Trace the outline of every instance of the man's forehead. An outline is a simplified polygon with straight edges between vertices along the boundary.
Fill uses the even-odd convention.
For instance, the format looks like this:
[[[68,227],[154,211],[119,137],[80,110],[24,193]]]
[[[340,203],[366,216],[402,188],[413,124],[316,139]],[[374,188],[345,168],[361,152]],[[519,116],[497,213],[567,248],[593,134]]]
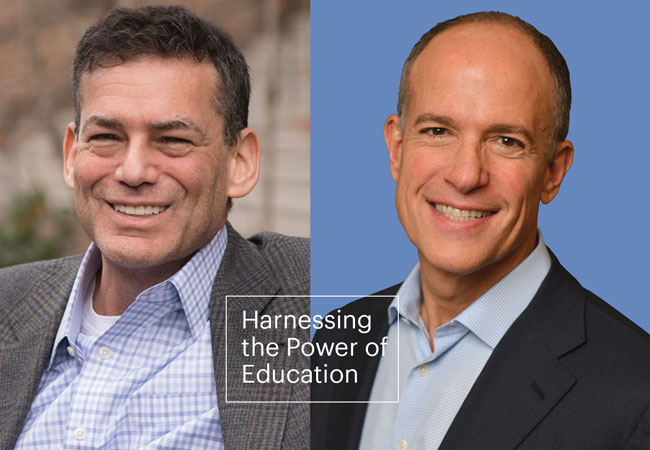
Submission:
[[[547,62],[542,53],[530,37],[514,25],[483,21],[460,24],[447,29],[432,39],[414,61],[409,78],[410,91],[415,94],[423,88],[444,88],[437,83],[444,82],[457,82],[459,77],[471,78],[475,75],[478,80],[481,74],[509,83],[529,86],[533,89],[536,85],[554,92],[554,81]]]
[[[530,36],[514,25],[510,24],[486,20],[459,24],[441,32],[430,41],[414,62],[415,67],[419,60],[432,58],[449,60],[453,59],[479,62],[491,57],[506,57],[510,60],[526,61],[546,64],[544,57]]]
[[[552,129],[555,100],[555,83],[546,59],[529,36],[513,25],[489,22],[474,22],[455,26],[436,35],[422,51],[413,63],[408,80],[409,98],[404,117],[411,128],[423,117],[445,116],[453,120],[453,127],[471,126],[493,131],[517,128],[525,130],[528,135],[538,132],[545,133]]]
[[[213,65],[207,61],[198,62],[191,58],[142,57],[106,67],[99,67],[90,72],[83,74],[80,89],[80,104],[81,122],[87,121],[89,117],[97,115],[105,119],[114,120],[123,120],[127,116],[137,114],[141,105],[147,112],[147,122],[154,121],[158,122],[175,120],[179,117],[189,117],[196,114],[198,108],[206,108],[220,116],[215,109],[217,72]],[[195,116],[194,123],[202,122],[201,118]]]
[[[220,77],[216,68],[209,58],[198,61],[189,55],[173,56],[165,56],[145,54],[123,60],[113,57],[99,62],[89,70],[83,71],[80,78],[80,87],[82,92],[87,85],[89,80],[121,73],[125,73],[124,82],[131,81],[135,82],[139,81],[128,76],[128,70],[135,68],[145,69],[152,67],[162,68],[166,72],[177,74],[179,84],[192,82],[190,75],[201,73],[203,77],[207,77],[209,82],[203,87],[207,91],[214,91],[216,86],[220,83]],[[154,74],[161,73],[158,69]]]

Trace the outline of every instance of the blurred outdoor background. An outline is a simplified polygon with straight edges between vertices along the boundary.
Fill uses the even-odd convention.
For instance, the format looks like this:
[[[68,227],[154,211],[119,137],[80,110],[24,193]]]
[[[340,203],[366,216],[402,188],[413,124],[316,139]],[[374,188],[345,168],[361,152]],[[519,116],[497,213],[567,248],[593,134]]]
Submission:
[[[71,69],[76,44],[87,27],[112,8],[122,6],[132,7],[150,4],[182,4],[228,31],[247,59],[251,71],[252,89],[249,125],[259,133],[262,146],[262,172],[257,186],[249,196],[235,201],[229,218],[237,230],[246,236],[262,230],[271,230],[293,235],[310,236],[309,155],[310,103],[309,0],[188,0],[184,1],[60,0],[0,0],[0,52],[3,62],[0,68],[0,267],[83,252],[89,243],[75,216],[71,190],[65,185],[62,175],[62,140],[65,127],[73,118],[71,83]]]

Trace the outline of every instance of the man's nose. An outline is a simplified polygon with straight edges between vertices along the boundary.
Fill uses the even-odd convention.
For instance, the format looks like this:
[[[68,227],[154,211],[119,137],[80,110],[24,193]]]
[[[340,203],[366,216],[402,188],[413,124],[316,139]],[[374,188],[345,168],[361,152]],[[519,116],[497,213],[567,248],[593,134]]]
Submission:
[[[136,187],[146,183],[152,184],[156,182],[159,172],[154,163],[155,155],[155,149],[150,148],[147,142],[132,140],[128,145],[123,154],[122,159],[115,173],[116,180],[133,187]]]
[[[487,185],[489,181],[489,177],[488,162],[486,158],[486,154],[479,139],[472,139],[458,144],[457,148],[453,149],[444,172],[445,180],[454,186],[460,193],[465,194],[469,193],[476,189]]]

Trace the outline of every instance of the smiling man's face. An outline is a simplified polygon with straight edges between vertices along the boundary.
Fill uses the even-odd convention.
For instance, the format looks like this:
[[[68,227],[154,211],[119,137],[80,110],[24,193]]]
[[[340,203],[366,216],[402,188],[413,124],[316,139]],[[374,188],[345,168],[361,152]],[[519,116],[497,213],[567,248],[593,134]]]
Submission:
[[[138,59],[107,68],[99,68],[83,75],[81,85],[81,113],[78,136],[74,136],[74,125],[68,127],[64,150],[66,184],[75,190],[75,205],[80,222],[107,259],[122,266],[143,268],[182,263],[211,239],[226,221],[229,175],[233,165],[222,137],[223,119],[216,111],[214,103],[217,73],[210,63],[198,63],[190,58],[150,58]]]
[[[556,194],[563,177],[571,163],[572,147],[568,141],[559,144],[557,156],[549,160],[546,153],[553,126],[554,82],[544,57],[527,36],[513,27],[494,23],[475,23],[455,26],[435,37],[413,63],[409,81],[409,95],[403,132],[399,127],[399,119],[393,115],[387,121],[385,131],[389,152],[392,175],[397,183],[396,204],[399,217],[410,239],[418,248],[423,272],[463,275],[483,271],[491,284],[504,276],[531,252],[535,244],[539,201],[550,202]]]

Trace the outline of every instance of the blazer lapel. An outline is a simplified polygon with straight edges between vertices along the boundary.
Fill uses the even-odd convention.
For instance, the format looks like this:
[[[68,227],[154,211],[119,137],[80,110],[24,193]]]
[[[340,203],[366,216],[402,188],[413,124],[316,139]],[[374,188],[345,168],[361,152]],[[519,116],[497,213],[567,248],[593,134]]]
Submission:
[[[559,358],[584,342],[584,292],[576,280],[560,265],[555,256],[551,254],[552,265],[549,273],[529,306],[515,322],[497,346],[457,414],[439,448],[443,450],[459,449],[468,450],[507,450],[516,448],[522,441],[575,384],[577,378],[560,363]]]
[[[228,329],[226,333],[226,295],[271,296],[280,291],[271,268],[261,252],[253,244],[242,238],[228,223],[228,243],[212,289],[210,313],[216,389],[222,432],[226,448],[280,448],[288,407],[288,403],[258,403],[265,400],[277,401],[290,399],[291,383],[282,383],[264,387],[254,384],[244,391],[240,379],[243,361],[234,355],[241,354],[242,340],[253,334],[241,329],[241,312],[245,309],[249,314],[262,313],[271,301],[271,297],[228,298]],[[284,366],[292,363],[280,359],[270,358],[268,362],[273,365]],[[251,403],[232,403],[232,400],[245,400]],[[228,402],[226,402],[226,381],[228,377]],[[227,334],[228,355],[226,355],[226,336]]]
[[[17,280],[15,297],[10,300],[11,304],[10,310],[1,311],[8,326],[2,328],[2,336],[0,350],[0,426],[0,448],[12,449],[21,432],[44,371],[51,355],[53,343],[68,299],[81,258],[74,257],[40,264],[29,268],[21,268],[22,278]]]

